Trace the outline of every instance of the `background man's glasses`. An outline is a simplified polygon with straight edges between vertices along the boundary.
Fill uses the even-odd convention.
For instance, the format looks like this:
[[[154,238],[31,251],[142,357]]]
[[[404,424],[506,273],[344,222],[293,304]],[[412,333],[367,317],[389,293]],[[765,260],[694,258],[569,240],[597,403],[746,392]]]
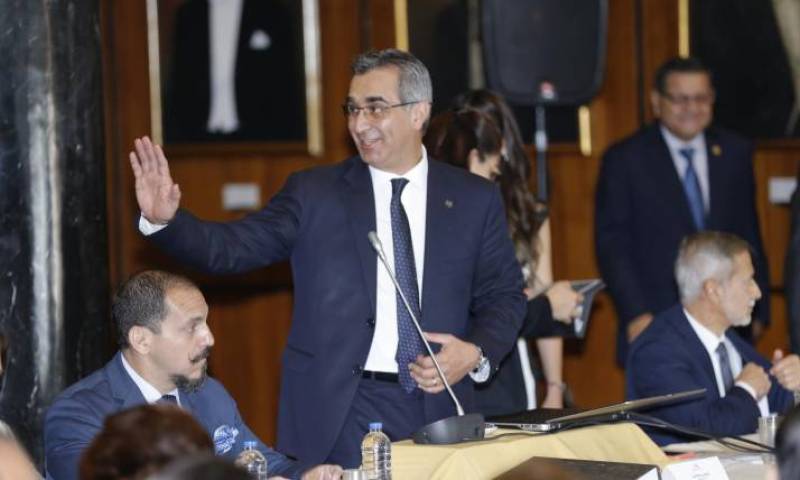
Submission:
[[[691,96],[689,95],[675,95],[666,92],[660,94],[671,103],[683,107],[687,107],[691,102],[702,106],[710,105],[714,100],[714,96],[712,93],[700,94]]]
[[[391,109],[414,104],[419,103],[419,101],[410,101],[391,105],[379,103],[370,104],[362,107],[357,106],[353,104],[346,104],[342,106],[345,117],[351,120],[355,120],[359,115],[359,113],[364,112],[365,116],[368,120],[380,120],[386,117]]]

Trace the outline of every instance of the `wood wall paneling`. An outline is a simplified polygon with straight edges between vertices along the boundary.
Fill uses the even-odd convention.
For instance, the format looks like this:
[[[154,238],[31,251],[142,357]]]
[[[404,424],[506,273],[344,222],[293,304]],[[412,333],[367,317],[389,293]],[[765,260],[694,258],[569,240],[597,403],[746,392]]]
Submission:
[[[653,113],[650,107],[649,96],[652,87],[656,69],[667,60],[679,54],[679,43],[678,32],[679,28],[678,7],[680,0],[664,0],[658,1],[638,0],[640,4],[642,13],[642,23],[641,42],[643,53],[642,58],[643,92],[645,96],[645,117],[647,121],[653,120]]]
[[[210,373],[222,381],[238,404],[244,420],[262,441],[274,446],[276,439],[279,387],[282,346],[288,336],[292,306],[292,296],[290,292],[270,292],[257,291],[245,293],[213,290],[206,296],[210,306],[209,325],[216,338],[214,350],[209,362]]]
[[[634,131],[638,128],[639,93],[637,89],[636,34],[635,0],[609,1],[609,17],[606,67],[603,85],[598,95],[590,104],[592,139],[592,155],[586,158],[577,151],[553,152],[550,164],[552,197],[550,205],[553,241],[553,259],[555,279],[578,279],[598,276],[594,251],[594,205],[595,185],[602,154],[609,145]],[[565,348],[564,377],[572,390],[577,404],[588,407],[599,406],[620,401],[624,394],[624,379],[622,370],[616,365],[616,316],[610,297],[601,293],[594,307],[586,339],[568,341]],[[599,379],[604,388],[597,388]]]

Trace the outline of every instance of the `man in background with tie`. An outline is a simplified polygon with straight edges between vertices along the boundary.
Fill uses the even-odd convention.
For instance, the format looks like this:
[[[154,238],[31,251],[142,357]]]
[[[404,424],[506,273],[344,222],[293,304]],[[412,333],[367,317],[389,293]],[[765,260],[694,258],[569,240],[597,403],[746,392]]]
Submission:
[[[428,340],[438,345],[437,359],[466,412],[473,411],[473,382],[486,381],[515,343],[525,310],[522,277],[508,233],[499,189],[489,181],[428,157],[421,141],[432,109],[432,84],[427,68],[411,54],[391,49],[359,55],[352,64],[353,75],[343,109],[358,155],[337,163],[294,173],[264,208],[239,220],[222,224],[200,220],[179,207],[180,189],[172,179],[162,150],[146,138],[137,140],[130,159],[136,181],[137,198],[141,211],[140,230],[171,256],[197,269],[218,274],[244,272],[290,258],[292,267],[294,303],[292,324],[282,362],[277,448],[307,463],[332,462],[351,468],[361,464],[360,444],[370,422],[380,421],[390,440],[406,439],[424,425],[457,413],[386,270],[367,237],[375,232],[413,312],[418,317]],[[285,115],[287,111],[264,111],[263,115]]]
[[[603,158],[596,191],[595,243],[598,266],[615,304],[618,320],[617,359],[624,366],[628,343],[637,337],[652,321],[653,315],[673,305],[678,299],[678,293],[671,271],[680,241],[686,235],[707,229],[729,232],[740,236],[752,246],[757,282],[763,294],[762,300],[757,304],[752,327],[756,336],[769,319],[768,272],[756,212],[751,142],[727,131],[710,126],[713,114],[714,93],[710,71],[698,60],[693,58],[675,58],[662,65],[657,72],[651,98],[653,112],[658,121],[609,148]]]
[[[123,284],[113,299],[112,310],[120,350],[106,366],[70,387],[59,395],[47,412],[44,433],[47,479],[70,480],[78,478],[78,465],[81,456],[102,428],[106,417],[124,409],[148,403],[169,403],[178,405],[192,415],[207,431],[213,442],[216,454],[233,461],[242,450],[245,441],[257,440],[257,447],[267,458],[269,475],[310,480],[339,479],[342,469],[331,465],[321,465],[313,468],[292,460],[264,445],[244,423],[233,399],[220,383],[206,376],[207,360],[215,340],[207,323],[208,307],[201,292],[190,280],[180,276],[158,271],[146,271],[136,275]]]
[[[706,231],[688,236],[681,244],[674,270],[681,302],[657,315],[648,327],[631,345],[627,371],[627,399],[635,399],[695,389],[706,388],[706,393],[703,399],[679,403],[653,410],[647,413],[674,424],[699,430],[717,436],[741,435],[756,432],[758,417],[772,413],[783,413],[793,406],[793,393],[800,391],[800,358],[794,354],[786,356],[778,349],[773,353],[772,364],[763,358],[730,327],[749,326],[753,307],[762,294],[755,280],[749,245],[743,240],[729,233]],[[663,430],[654,430],[648,434],[660,445],[691,439]]]

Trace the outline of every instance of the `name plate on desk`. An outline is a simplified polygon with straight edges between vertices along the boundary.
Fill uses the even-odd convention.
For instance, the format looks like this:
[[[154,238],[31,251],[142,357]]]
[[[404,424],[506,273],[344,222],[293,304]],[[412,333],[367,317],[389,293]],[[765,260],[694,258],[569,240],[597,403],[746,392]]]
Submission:
[[[709,457],[684,461],[667,465],[662,472],[662,480],[730,480],[724,469],[718,457]]]

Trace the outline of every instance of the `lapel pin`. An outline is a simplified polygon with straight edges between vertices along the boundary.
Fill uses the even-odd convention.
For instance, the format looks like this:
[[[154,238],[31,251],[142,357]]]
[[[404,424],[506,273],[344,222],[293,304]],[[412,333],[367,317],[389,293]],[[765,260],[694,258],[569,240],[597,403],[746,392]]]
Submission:
[[[452,200],[448,199],[446,199],[444,203],[445,207],[448,208],[452,208],[454,204],[454,203]]]
[[[715,144],[711,146],[711,151],[714,156],[719,156],[722,154],[722,150],[720,146],[718,144]]]

